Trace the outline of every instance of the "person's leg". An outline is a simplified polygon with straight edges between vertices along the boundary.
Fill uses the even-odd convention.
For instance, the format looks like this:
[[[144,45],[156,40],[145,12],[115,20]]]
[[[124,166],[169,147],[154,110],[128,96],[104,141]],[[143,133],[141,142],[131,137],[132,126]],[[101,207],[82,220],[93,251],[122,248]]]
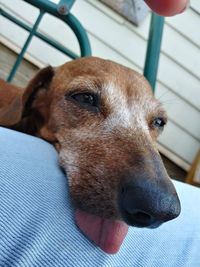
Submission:
[[[167,223],[156,229],[141,229],[130,227],[129,232],[119,252],[114,255],[109,255],[103,252],[83,236],[75,224],[72,205],[68,192],[67,179],[59,167],[57,153],[51,145],[40,139],[2,128],[0,128],[0,266],[18,266],[22,267],[29,266],[46,267],[73,266],[77,267],[90,266],[107,266],[117,267],[149,266],[176,267],[190,266],[195,267],[200,266],[199,252],[200,248],[200,190],[196,188],[176,182],[175,184],[182,203],[182,213],[177,219]]]

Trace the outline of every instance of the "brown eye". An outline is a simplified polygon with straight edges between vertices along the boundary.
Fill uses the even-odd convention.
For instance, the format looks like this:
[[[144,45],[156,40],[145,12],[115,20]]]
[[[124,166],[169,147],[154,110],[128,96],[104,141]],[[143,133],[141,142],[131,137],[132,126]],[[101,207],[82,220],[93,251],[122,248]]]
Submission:
[[[72,95],[71,97],[75,100],[81,104],[85,105],[96,106],[96,102],[97,102],[94,95],[87,93],[80,93],[78,94]]]
[[[159,128],[157,129],[162,130],[163,129],[165,124],[166,124],[165,120],[161,118],[157,118],[153,120],[153,126],[152,124],[153,128]]]
[[[77,93],[71,94],[71,95],[66,97],[66,99],[71,100],[69,99],[73,100],[74,103],[77,104],[82,107],[88,110],[93,112],[97,112],[99,108],[99,98],[96,94],[88,92],[84,93]]]

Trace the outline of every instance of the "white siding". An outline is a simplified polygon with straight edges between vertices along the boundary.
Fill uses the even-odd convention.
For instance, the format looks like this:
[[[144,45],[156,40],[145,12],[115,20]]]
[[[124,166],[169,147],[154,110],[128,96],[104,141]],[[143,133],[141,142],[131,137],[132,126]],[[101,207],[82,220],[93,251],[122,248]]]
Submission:
[[[181,15],[166,19],[164,31],[158,76],[158,81],[156,89],[156,95],[164,105],[168,112],[169,116],[169,124],[158,142],[163,146],[165,153],[183,167],[187,169],[194,157],[200,146],[200,26],[200,8],[198,0],[192,0],[190,9]],[[139,28],[135,26],[101,3],[97,0],[77,0],[71,12],[78,17],[88,32],[92,47],[93,55],[111,59],[142,72],[144,64],[150,15],[145,20]],[[55,34],[58,41],[67,46],[72,50],[77,53],[79,52],[78,46],[72,33],[63,23],[45,14],[45,17],[40,26],[40,30],[55,38]],[[35,38],[28,51],[36,61],[45,64],[58,65],[69,59],[59,52]],[[2,40],[6,38],[17,46],[21,47],[27,35],[25,31],[20,29],[12,23],[3,18],[0,18]],[[1,3],[21,16],[26,22],[33,23],[38,13],[36,9],[19,0],[0,0]],[[26,12],[21,13],[21,10],[26,10]]]
[[[198,0],[194,0],[192,1],[191,2],[191,6],[194,10],[200,14],[200,1]]]

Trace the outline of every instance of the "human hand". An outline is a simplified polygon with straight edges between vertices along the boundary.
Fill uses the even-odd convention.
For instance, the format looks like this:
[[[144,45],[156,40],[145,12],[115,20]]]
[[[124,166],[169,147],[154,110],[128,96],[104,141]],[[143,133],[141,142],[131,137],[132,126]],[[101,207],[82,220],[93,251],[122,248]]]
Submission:
[[[185,11],[189,5],[189,0],[151,0],[145,0],[146,4],[156,13],[162,16],[171,16],[179,14]]]

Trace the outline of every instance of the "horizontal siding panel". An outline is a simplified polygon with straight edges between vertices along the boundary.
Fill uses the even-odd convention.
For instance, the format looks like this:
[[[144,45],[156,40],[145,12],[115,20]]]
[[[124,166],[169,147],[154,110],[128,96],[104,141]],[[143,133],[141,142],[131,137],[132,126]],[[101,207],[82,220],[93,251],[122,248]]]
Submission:
[[[162,84],[158,83],[157,86],[155,95],[163,105],[167,111],[169,119],[176,123],[176,124],[182,128],[197,139],[200,143],[200,113],[195,109],[172,92],[162,85]]]
[[[114,49],[126,57],[133,61],[141,68],[143,68],[143,64],[138,64],[143,62],[143,58],[140,62],[137,55],[141,56],[141,52],[145,49],[139,50],[142,41],[138,42],[138,35],[137,38],[129,32],[126,35],[124,32],[124,27],[114,22],[109,19],[104,25],[104,19],[105,15],[101,13],[101,19],[98,20],[102,23],[93,23],[93,18],[89,22],[87,15],[85,19],[82,16],[82,20],[87,27],[86,28],[95,35],[104,43],[106,39],[107,46],[108,45],[115,48]],[[170,57],[168,59],[166,55],[161,56],[165,58],[165,62],[161,62],[159,66],[167,64],[166,69],[170,69],[172,64],[172,68],[176,73],[176,68],[182,69],[184,73],[186,71],[183,69],[174,62],[170,58],[172,58],[177,60],[178,63],[183,66],[191,72],[195,72],[193,73],[200,78],[200,73],[198,68],[200,64],[200,56],[199,49],[195,46],[186,40],[187,45],[185,45],[185,39],[181,35],[177,33],[172,29],[168,27],[169,29],[165,34],[166,41],[162,41],[167,45],[163,45],[163,50],[166,46],[165,54],[166,52]],[[129,39],[133,39],[136,45],[136,48],[131,46],[130,50],[127,45],[123,43],[123,51],[121,50],[121,46],[115,46],[118,36],[115,35],[115,31],[119,31],[120,39],[126,40],[129,44]],[[190,94],[185,93],[187,99],[188,99],[188,95],[191,96],[191,92],[195,91],[198,95],[199,89],[199,83],[198,79],[194,83],[194,90],[190,88],[193,87],[193,83],[191,81],[196,77],[189,77],[189,75],[186,75],[190,82],[189,90],[190,90]],[[108,29],[107,32],[109,32],[109,27],[107,24],[116,24],[114,28],[110,26],[110,30],[112,33],[108,39],[105,33],[105,28]],[[83,0],[82,5],[83,5],[78,14],[80,18],[81,17],[81,10],[85,10],[86,6]],[[82,13],[86,14],[88,13],[92,14],[93,10],[88,9],[91,7],[87,6],[86,12],[82,12]],[[199,108],[199,101],[191,99],[191,102]],[[175,90],[180,92],[184,86],[176,86],[175,84],[176,89]],[[176,82],[177,80],[173,78],[177,75],[174,73],[170,78]],[[98,17],[100,12],[95,11],[95,17]],[[173,36],[168,40],[168,37],[172,32]],[[177,53],[177,49],[180,56],[176,59]],[[170,87],[170,85],[165,80],[166,85]],[[180,47],[176,48],[177,46],[177,41]],[[171,40],[171,44],[167,44]],[[138,31],[141,30],[139,26]],[[196,84],[198,84],[198,90],[196,85]],[[184,85],[186,79],[184,79]],[[174,88],[174,85],[170,88]]]
[[[93,35],[89,34],[89,37],[91,41],[91,45],[93,53],[92,52],[93,56],[102,57],[100,58],[109,59],[118,62],[141,73],[142,72],[140,68],[139,68],[132,62],[128,60],[115,51],[110,47],[103,43]]]
[[[8,39],[12,41],[18,45],[20,48],[23,45],[26,40],[27,36],[28,36],[26,31],[19,27],[15,24],[4,18],[5,17],[0,16],[1,34],[1,35],[6,37]]]
[[[47,44],[46,44],[37,38],[33,37],[33,39],[28,48],[27,52],[34,58],[41,63],[45,65],[49,65],[50,64],[54,66],[58,66],[58,65],[62,64],[68,60],[70,60],[67,56],[53,48]],[[9,40],[13,40],[13,42],[17,47],[21,47],[25,41],[27,37],[27,32],[11,22],[4,19],[4,23],[6,23],[6,27],[2,27],[1,32],[2,36]],[[74,48],[76,44],[77,43],[74,43]],[[0,19],[0,24],[1,22],[1,17]]]
[[[195,77],[188,72],[188,71],[184,69],[173,61],[171,60],[163,54],[161,54],[160,57],[160,62],[158,72],[158,80],[160,81],[181,97],[183,98],[194,106],[200,111],[200,80]]]
[[[200,47],[200,29],[196,27],[198,26],[196,25],[200,25],[200,16],[195,12],[191,9],[188,9],[187,11],[180,15],[172,17],[166,18],[166,20],[167,24],[168,24],[178,31],[184,36],[186,37]]]
[[[200,23],[200,18],[197,13],[192,10],[193,9],[188,9],[183,13],[179,15],[171,17],[166,18],[166,23],[165,27],[173,27],[175,30],[179,32],[198,46],[200,45],[200,30],[194,30],[195,25],[199,25]],[[103,4],[97,0],[86,0],[86,2],[88,2],[94,6],[97,9],[103,13],[110,15],[113,20],[115,20],[115,16],[113,16],[113,14],[117,15],[118,18],[117,22],[124,25],[126,27],[135,32],[144,39],[147,40],[148,36],[150,19],[150,13],[144,20],[139,27],[136,26],[125,19],[111,10],[112,9],[108,8]],[[78,12],[78,15],[81,15],[77,4],[75,6],[73,11]],[[106,10],[110,10],[107,13]],[[190,23],[187,22],[189,21]]]
[[[55,40],[71,50],[75,53],[79,55],[80,55],[80,51],[78,43],[76,38],[74,34],[70,28],[69,29],[68,25],[52,16],[46,14],[41,22],[40,27],[39,25],[39,30],[48,35]],[[55,34],[56,32],[56,36],[55,38]]]
[[[144,63],[146,44],[140,37],[127,28],[113,21],[112,19],[96,9],[88,3],[84,1],[80,1],[78,5],[75,4],[73,8],[74,13],[80,20],[89,33],[91,33],[103,42],[117,51],[122,55],[128,59],[133,58],[136,65],[143,67]],[[63,34],[60,27],[56,26],[55,24],[59,25],[62,23],[53,22],[52,24],[53,18],[48,24],[47,28],[41,27],[41,25],[47,25],[43,22],[39,27],[46,32],[48,28],[48,31],[52,37],[55,35],[55,28],[57,32],[61,32],[61,35],[57,33],[56,39],[60,39],[60,37],[63,37]],[[23,14],[24,18],[33,24],[33,20],[29,14]],[[98,23],[93,24],[95,23],[94,22],[98,16]],[[20,12],[17,8],[16,12]],[[59,40],[63,43],[63,39]],[[88,20],[88,14],[90,15]],[[9,0],[8,3],[11,1]],[[30,13],[30,6],[29,11]],[[70,37],[69,40],[70,43]]]
[[[103,13],[107,15],[107,16],[113,18],[111,19],[121,24],[123,24],[126,20],[125,18],[120,15],[112,9],[110,8],[106,5],[102,3],[98,0],[83,0],[88,3],[92,6],[93,6],[97,9],[101,11]],[[72,11],[73,13],[77,6],[79,5],[76,5],[77,1],[74,6]],[[56,0],[52,0],[54,1]]]
[[[41,41],[37,38],[33,38],[33,40],[30,45],[28,49],[28,53],[34,58],[35,58],[45,65],[52,64],[50,65],[56,66],[60,65],[69,60],[71,60],[67,56],[48,45]],[[93,35],[89,34],[89,38],[91,42],[92,52],[93,50],[93,56],[96,56],[111,60],[120,62],[120,63],[125,65],[138,71],[141,72],[139,68],[130,61],[123,57],[105,44],[100,41]],[[8,39],[13,40],[13,43],[18,47],[22,46],[23,42],[25,41],[27,36],[27,32],[6,19],[1,19],[2,25],[6,25],[6,27],[3,27],[1,31],[2,36],[4,36]],[[67,41],[70,48],[73,47],[72,51],[79,53],[76,40],[73,38],[69,38],[69,42],[67,38],[70,37],[68,30],[64,35],[65,26],[60,28],[58,23],[59,30],[55,25],[57,24],[53,23],[52,26],[53,30],[60,31],[62,32],[62,36],[58,35],[61,42],[65,44],[64,39]],[[52,17],[49,21],[52,22]],[[65,38],[63,38],[62,38],[63,34]],[[48,20],[46,21],[48,24]]]
[[[198,0],[191,0],[191,4],[190,4],[193,9],[194,7],[194,10],[198,12],[200,15],[200,1]]]
[[[143,68],[146,48],[146,44],[144,40],[134,32],[126,27],[122,24],[118,23],[98,10],[85,1],[80,1],[76,8],[74,6],[74,12],[80,19],[87,30],[95,36],[99,38],[102,42],[106,42],[107,45],[111,47],[117,51],[125,57],[129,59],[134,59],[135,64]],[[88,20],[88,14],[90,15]],[[84,10],[84,12],[81,11]]]
[[[182,157],[182,159],[191,164],[194,158],[200,148],[200,143],[178,127],[173,123],[174,122],[169,121],[164,131],[159,138],[159,142],[164,145],[164,146],[175,154]]]
[[[195,46],[190,42],[182,36],[172,29],[168,27],[164,27],[164,33],[162,43],[162,49],[167,55],[171,57],[177,62],[184,67],[190,72],[197,76],[198,78],[200,75],[200,57],[199,48]]]
[[[143,67],[146,45],[146,43],[131,31],[122,25],[119,25],[119,23],[113,22],[111,18],[100,12],[90,5],[83,0],[79,5],[74,6],[74,11],[76,11],[75,7],[77,8],[77,12],[78,17],[80,17],[88,31],[114,49],[128,59],[135,62],[133,63],[141,68]],[[189,63],[186,67],[192,72],[195,68],[196,74],[198,73],[197,69],[200,64],[200,55],[199,51],[189,52],[193,50],[190,43],[187,51],[190,51],[186,53],[184,48],[180,49],[179,56],[177,60],[181,60],[185,64],[189,59]],[[63,44],[63,36],[62,31],[63,27],[54,26],[58,23],[49,23],[48,26],[52,33],[58,32],[57,37]],[[166,45],[166,53],[170,54],[171,52],[175,53],[174,49],[178,34],[175,34],[175,39],[170,37],[172,40],[172,45]],[[97,16],[100,23],[94,23],[94,19],[95,21]],[[91,14],[89,20],[87,14]],[[167,41],[162,43],[170,43],[168,39]],[[46,25],[43,21],[43,25],[47,26],[47,22]],[[71,41],[71,38],[68,38],[69,42]],[[168,30],[173,33],[172,29]],[[180,41],[180,43],[185,43],[182,39],[183,42]],[[111,31],[113,34],[109,34]],[[185,59],[185,53],[187,56]],[[81,11],[84,10],[84,12]],[[195,58],[195,60],[192,59]]]
[[[87,1],[90,5],[92,4],[96,9],[104,14],[108,15],[112,20],[114,20],[123,26],[129,28],[131,31],[135,32],[144,39],[147,39],[148,37],[149,27],[150,17],[150,13],[141,24],[139,27],[135,26],[135,25],[124,18],[115,12],[104,4],[97,0],[85,0],[86,3]],[[80,10],[78,10],[78,6],[74,6],[77,7],[77,11],[74,7],[74,11],[80,12]],[[117,15],[117,19],[116,21],[115,16],[113,16],[113,13]],[[107,13],[106,11],[107,9]]]
[[[181,34],[182,36],[191,41],[192,41],[195,46],[199,47],[200,45],[200,29],[195,27],[197,26],[195,25],[200,25],[200,16],[195,12],[191,9],[188,9],[188,10],[181,14],[176,16],[170,17],[165,18],[165,28],[173,28],[176,32]],[[150,13],[147,17],[139,27],[134,26],[132,23],[124,21],[124,25],[128,27],[133,31],[135,31],[139,35],[146,40],[148,39],[149,29],[150,17]]]
[[[56,31],[56,41],[58,41],[67,47],[70,47],[71,50],[76,53],[79,54],[79,49],[78,44],[76,40],[76,38],[71,30],[68,26],[68,25],[57,19],[47,14],[45,14],[39,26],[39,30],[41,30],[45,29],[44,33],[48,35],[52,38],[54,38]],[[22,45],[25,41],[27,37],[27,31],[24,30],[20,27],[6,19],[1,16],[0,19],[2,26],[5,25],[5,26],[1,28],[1,34],[2,34],[8,38],[11,38],[15,43],[20,44]],[[36,18],[38,12],[37,9],[36,9],[31,6],[26,4],[27,11],[23,16],[23,20],[28,24],[33,24]],[[20,1],[20,4],[15,11],[19,12],[18,7],[20,11],[20,8],[26,8],[21,5],[24,2]],[[31,16],[32,11],[35,17]],[[19,32],[21,34],[18,34],[18,30]],[[9,31],[8,29],[7,27],[9,27]],[[21,36],[22,33],[22,38]]]
[[[29,4],[24,1],[19,0],[15,0],[15,4],[13,4],[13,0],[0,0],[0,4],[1,3],[3,8],[6,7],[11,11],[13,10],[15,13],[19,14],[19,17],[21,17],[25,18],[30,21],[33,22],[36,20],[38,13],[39,15],[39,10],[33,6]],[[22,10],[26,10],[26,12],[23,12],[22,14]]]

